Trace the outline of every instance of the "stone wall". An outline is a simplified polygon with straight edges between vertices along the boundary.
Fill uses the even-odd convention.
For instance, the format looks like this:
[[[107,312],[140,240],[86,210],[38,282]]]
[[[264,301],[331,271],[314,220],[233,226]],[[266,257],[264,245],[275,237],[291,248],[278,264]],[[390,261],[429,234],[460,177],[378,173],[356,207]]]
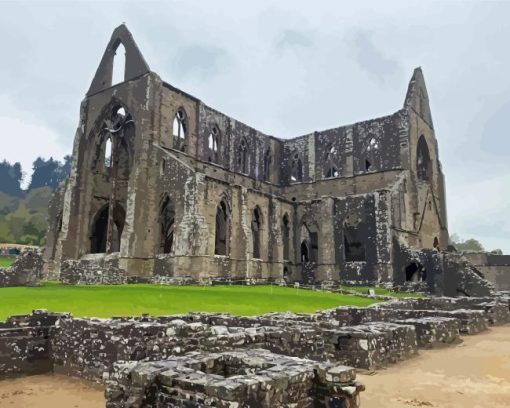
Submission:
[[[408,299],[368,308],[337,308],[315,314],[274,313],[251,317],[234,316],[226,314],[196,313],[157,317],[101,319],[63,319],[53,338],[55,367],[57,371],[98,380],[105,373],[111,373],[116,360],[159,360],[197,350],[217,352],[239,348],[265,348],[275,353],[320,361],[327,360],[366,369],[379,368],[416,354],[418,347],[428,347],[457,342],[460,333],[473,334],[485,330],[489,325],[500,324],[510,320],[508,313],[508,302],[481,299]]]
[[[389,302],[366,308],[341,307],[312,314],[276,313],[250,317],[208,313],[195,313],[154,317],[118,317],[107,319],[73,318],[67,314],[54,314],[38,311],[29,316],[15,316],[0,326],[0,355],[4,376],[8,376],[53,370],[57,372],[98,381],[111,380],[117,361],[163,361],[192,352],[220,353],[242,349],[265,349],[273,353],[316,361],[328,361],[366,369],[377,369],[417,354],[418,348],[427,348],[459,342],[459,334],[473,334],[486,330],[488,326],[510,322],[509,298],[503,294],[498,298],[445,298],[405,299]]]
[[[364,390],[364,386],[355,381],[355,369],[328,363],[319,363],[308,360],[291,358],[271,353],[266,350],[255,349],[248,352],[240,351],[225,353],[193,353],[180,357],[173,357],[165,361],[154,363],[116,363],[111,379],[107,383],[107,408],[133,408],[142,406],[165,407],[200,407],[204,406],[227,407],[295,407],[309,408],[321,406],[358,408],[358,394]]]
[[[16,259],[14,263],[9,268],[0,268],[0,287],[19,286],[33,286],[38,285],[41,277],[43,265],[42,253],[40,249],[25,249]]]
[[[393,237],[405,247],[420,248],[447,247],[446,213],[442,174],[422,69],[414,70],[403,107],[393,114],[327,130],[313,131],[292,139],[283,139],[263,133],[206,105],[196,97],[164,81],[149,69],[126,26],[121,24],[113,33],[89,92],[82,103],[73,148],[73,164],[69,179],[51,203],[44,276],[59,276],[66,283],[114,284],[146,280],[156,274],[159,280],[176,279],[199,281],[219,279],[304,282],[392,283],[394,272],[392,255]],[[127,56],[126,67],[130,79],[107,87],[115,45],[124,44]],[[89,254],[118,253],[118,263],[91,258]],[[106,156],[108,143],[117,140],[113,147],[115,161]],[[418,147],[423,145],[427,155],[418,160]],[[424,162],[427,169],[425,177],[417,170]],[[357,255],[349,257],[349,247]]]
[[[60,314],[48,313],[42,310],[36,311],[32,315],[24,316],[12,316],[6,321],[0,324],[0,379],[25,375],[39,374],[52,371],[53,367],[50,348],[50,332],[59,318],[66,315]]]
[[[502,291],[506,291],[510,290],[510,256],[484,252],[473,252],[471,253],[463,253],[464,257],[469,261],[482,273],[484,277],[494,285],[496,290]]]
[[[61,263],[60,281],[65,284],[123,284],[127,282],[126,272],[119,267],[119,253],[106,256],[103,254],[91,254],[83,257],[79,260],[66,260]]]

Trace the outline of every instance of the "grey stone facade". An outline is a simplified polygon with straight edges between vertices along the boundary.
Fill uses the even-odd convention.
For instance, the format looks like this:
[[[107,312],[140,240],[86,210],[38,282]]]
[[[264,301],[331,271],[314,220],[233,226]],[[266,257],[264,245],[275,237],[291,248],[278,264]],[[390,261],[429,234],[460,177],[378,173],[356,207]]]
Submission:
[[[387,116],[323,131],[316,131],[288,140],[265,134],[205,105],[201,100],[165,82],[149,68],[127,28],[123,25],[115,30],[80,109],[80,116],[73,149],[73,165],[70,177],[52,202],[45,260],[45,276],[60,276],[64,283],[177,282],[199,282],[215,280],[269,282],[337,283],[401,285],[406,282],[423,281],[422,275],[405,274],[406,269],[420,262],[418,256],[402,258],[401,253],[418,254],[420,250],[435,251],[446,249],[448,240],[444,182],[424,78],[420,67],[414,71],[402,108]],[[112,68],[119,43],[127,50],[124,82],[111,84]],[[437,265],[431,265],[428,279],[432,279]]]

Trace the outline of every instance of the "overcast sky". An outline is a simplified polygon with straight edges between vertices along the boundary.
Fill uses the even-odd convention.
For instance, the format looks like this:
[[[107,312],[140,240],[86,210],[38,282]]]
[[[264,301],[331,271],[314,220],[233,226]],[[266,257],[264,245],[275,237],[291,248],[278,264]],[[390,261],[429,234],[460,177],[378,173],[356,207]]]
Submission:
[[[426,79],[441,161],[446,178],[449,230],[465,238],[478,238],[488,250],[499,248],[510,254],[510,191],[509,149],[510,87],[508,72],[510,65],[510,1],[359,1],[356,6],[353,1],[215,1],[115,2],[0,2],[0,160],[19,161],[28,173],[36,156],[61,158],[70,152],[79,114],[79,105],[87,90],[114,28],[125,21],[151,69],[168,82],[200,98],[207,104],[268,134],[285,138],[389,114],[401,108],[409,80],[415,67],[421,66]]]

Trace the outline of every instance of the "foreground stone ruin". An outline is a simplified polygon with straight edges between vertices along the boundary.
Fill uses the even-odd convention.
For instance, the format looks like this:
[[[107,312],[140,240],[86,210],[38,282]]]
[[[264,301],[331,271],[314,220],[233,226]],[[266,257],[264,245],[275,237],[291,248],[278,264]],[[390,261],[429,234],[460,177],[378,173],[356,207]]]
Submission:
[[[4,268],[0,268],[0,287],[27,286],[35,286],[39,284],[40,277],[43,264],[42,253],[40,249],[25,249],[16,259],[14,263],[10,267]]]
[[[217,406],[249,406],[254,399],[264,406],[357,406],[357,396],[364,388],[355,381],[354,371],[344,366],[372,370],[392,364],[417,354],[419,349],[450,345],[461,341],[459,336],[482,332],[490,326],[510,323],[509,294],[501,293],[495,298],[432,298],[395,300],[366,308],[340,307],[312,314],[274,313],[250,317],[208,313],[192,313],[183,315],[99,318],[73,318],[70,314],[36,311],[31,315],[12,317],[0,325],[0,378],[54,372],[106,383],[108,407],[128,407]],[[347,405],[334,405],[341,400]]]
[[[355,382],[356,373],[353,368],[277,355],[266,350],[257,349],[248,351],[239,351],[224,353],[191,353],[182,357],[173,357],[165,361],[146,363],[115,363],[112,380],[108,381],[106,392],[108,408],[122,408],[128,406],[150,406],[161,407],[186,406],[193,407],[204,406],[231,407],[240,403],[245,407],[265,406],[269,407],[288,406],[310,407],[317,406],[358,406],[357,399],[358,395],[364,388],[362,384]]]

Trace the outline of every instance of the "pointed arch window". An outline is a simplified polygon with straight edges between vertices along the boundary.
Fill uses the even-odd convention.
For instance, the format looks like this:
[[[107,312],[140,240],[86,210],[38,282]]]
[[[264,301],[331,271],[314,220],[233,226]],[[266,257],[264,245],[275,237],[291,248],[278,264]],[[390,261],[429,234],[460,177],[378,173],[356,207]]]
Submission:
[[[317,262],[319,258],[319,253],[318,230],[316,224],[308,224],[304,223],[301,227],[301,262],[304,263],[313,262]]]
[[[337,168],[333,165],[329,167],[326,173],[326,178],[334,178],[339,176],[339,172]]]
[[[326,178],[333,178],[339,176],[339,172],[338,168],[336,164],[337,160],[337,151],[336,146],[330,145],[326,151],[324,164],[325,173],[324,173]]]
[[[263,177],[264,181],[268,181],[270,180],[270,176],[271,164],[272,160],[271,149],[269,148],[268,147],[264,154],[263,171]]]
[[[246,174],[248,173],[248,145],[245,138],[242,138],[239,146],[238,157],[238,168],[241,173]]]
[[[261,257],[261,253],[260,248],[261,244],[260,240],[261,236],[262,220],[262,216],[261,211],[259,207],[255,207],[252,214],[252,223],[251,223],[253,242],[253,258],[260,259]]]
[[[179,150],[184,152],[186,148],[187,124],[187,118],[186,113],[183,108],[179,108],[176,113],[173,123],[172,129],[174,142],[173,145],[175,149]]]
[[[365,238],[362,232],[364,224],[358,214],[351,213],[346,216],[343,224],[344,246],[344,256],[345,262],[361,262],[366,260]]]
[[[225,200],[221,200],[220,204],[217,206],[216,217],[215,245],[215,255],[228,255],[229,251],[230,218],[230,212],[227,204]]]
[[[303,164],[301,159],[298,153],[294,153],[291,164],[291,181],[298,181],[298,182],[303,180]]]
[[[104,157],[103,164],[104,162],[104,168],[107,169],[111,168],[112,164],[112,140],[109,136],[106,140],[105,144]]]
[[[218,128],[215,124],[211,129],[208,138],[208,161],[211,162],[217,163],[219,158],[219,153],[220,133]]]
[[[367,141],[364,148],[363,153],[363,171],[367,172],[375,170],[374,164],[378,161],[380,153],[379,151],[380,145],[378,139],[374,137],[370,137]]]
[[[126,51],[124,45],[119,41],[116,47],[115,52],[113,63],[112,72],[112,79],[111,84],[112,86],[125,81],[126,56]]]
[[[425,139],[424,135],[421,135],[418,142],[417,149],[417,154],[416,163],[418,180],[423,181],[430,181],[432,177],[432,169],[429,150],[428,145]]]
[[[173,203],[169,195],[166,195],[162,203],[160,213],[160,253],[166,254],[170,254],[172,250],[174,242],[175,218],[175,211]]]
[[[289,260],[290,234],[290,221],[289,216],[286,212],[283,217],[282,224],[282,228],[283,250],[283,259],[285,260]]]

